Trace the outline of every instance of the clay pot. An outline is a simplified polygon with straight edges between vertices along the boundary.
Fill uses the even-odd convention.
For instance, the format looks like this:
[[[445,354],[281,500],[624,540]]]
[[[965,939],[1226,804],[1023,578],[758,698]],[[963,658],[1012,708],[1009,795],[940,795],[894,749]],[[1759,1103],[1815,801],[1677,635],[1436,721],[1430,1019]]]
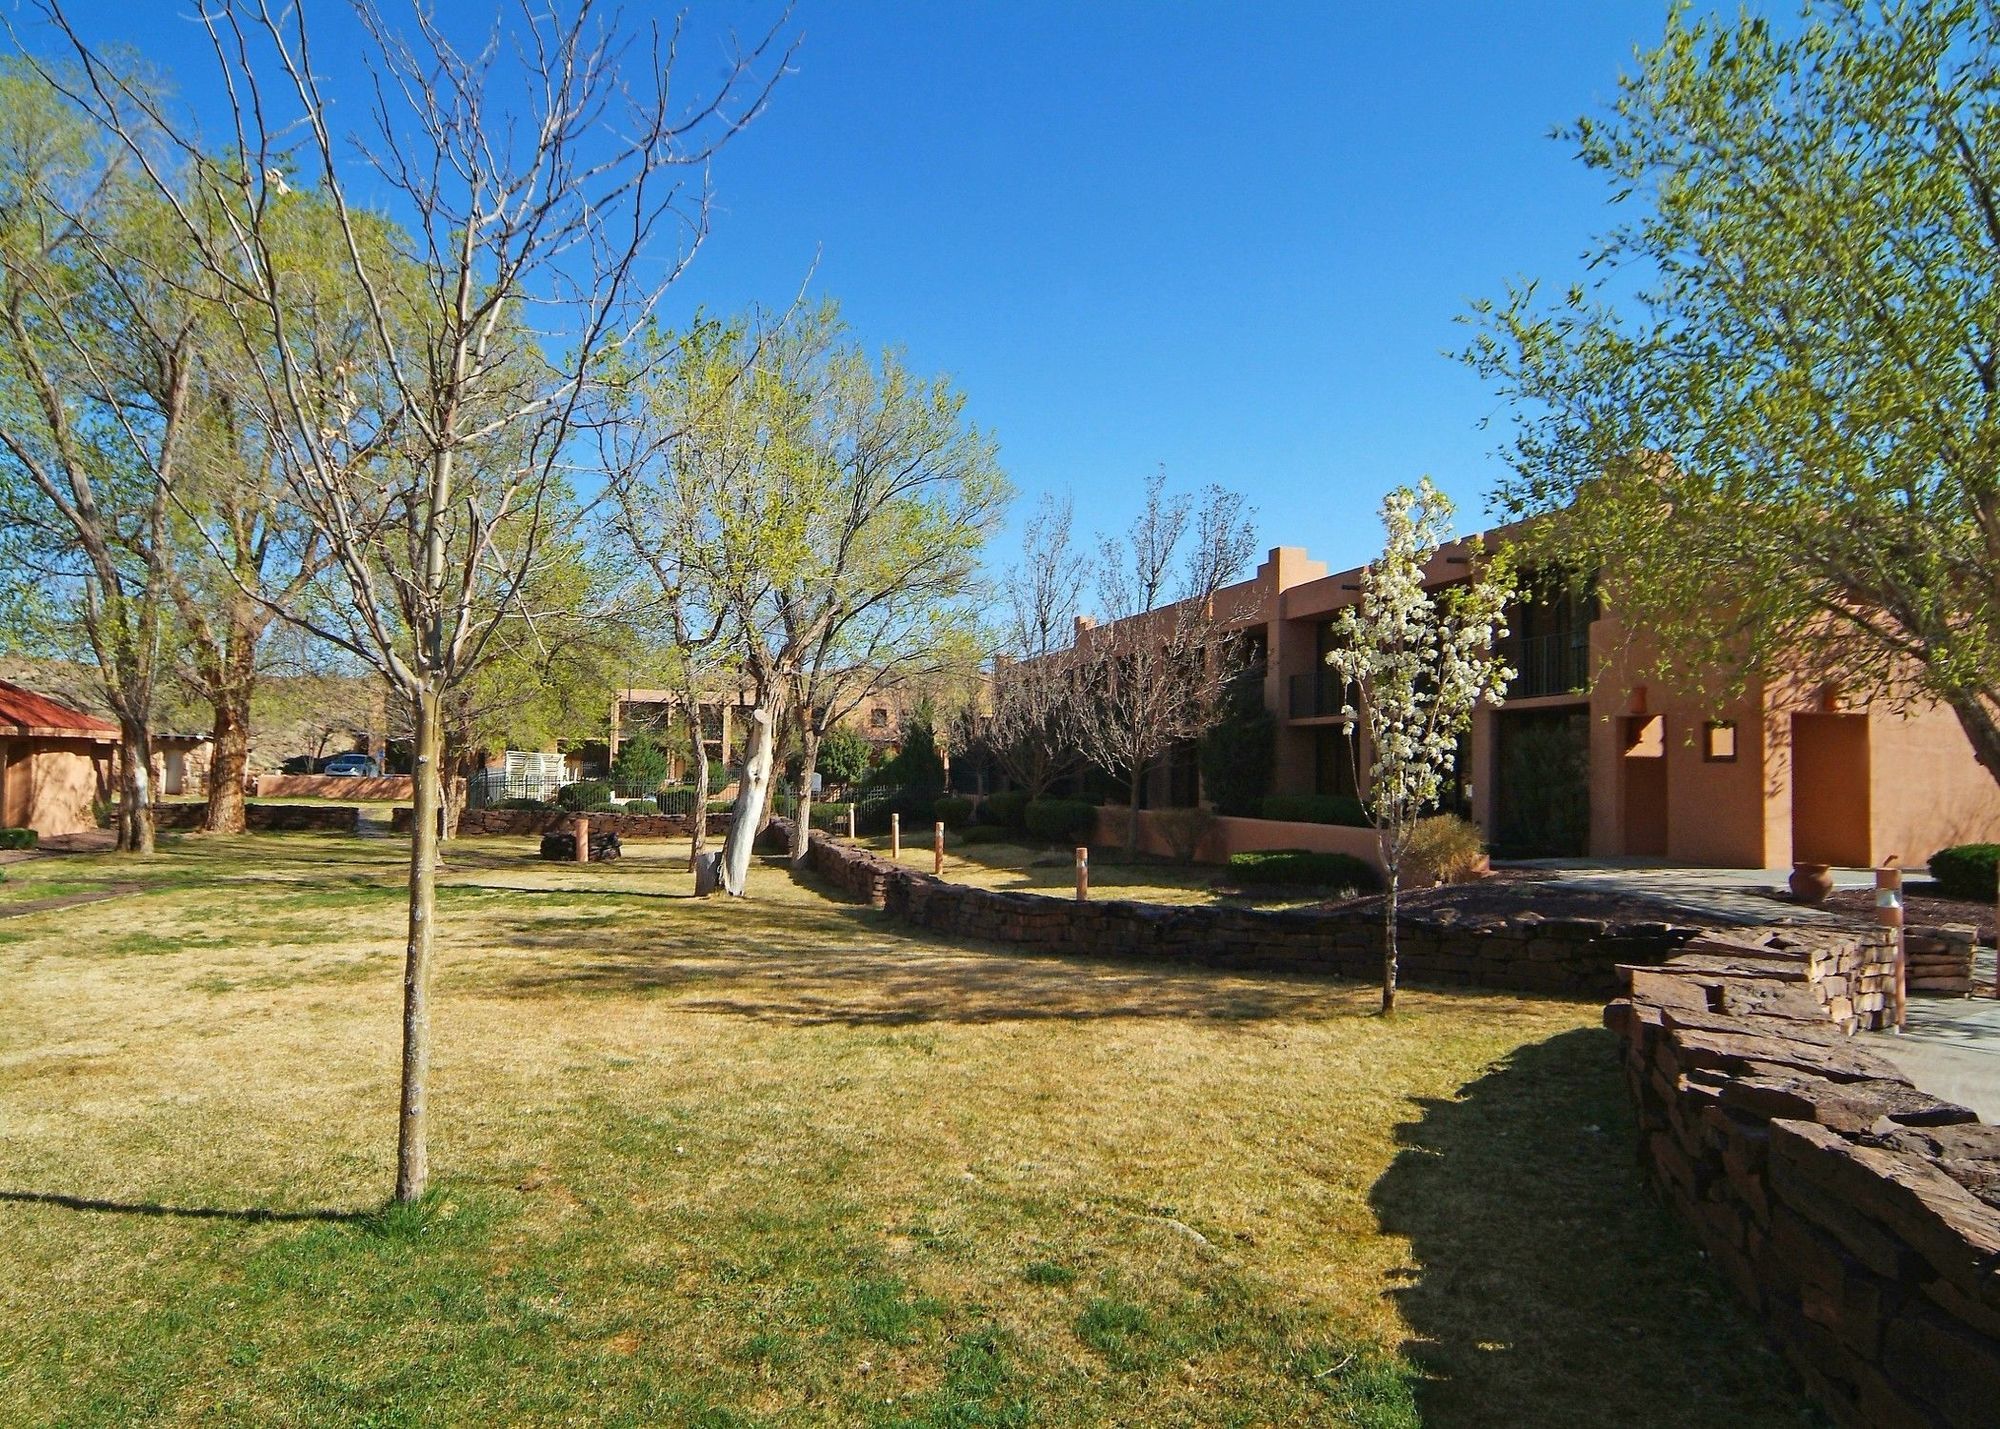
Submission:
[[[1832,892],[1834,886],[1830,866],[1826,864],[1797,862],[1789,880],[1789,887],[1795,900],[1807,904],[1818,904]]]

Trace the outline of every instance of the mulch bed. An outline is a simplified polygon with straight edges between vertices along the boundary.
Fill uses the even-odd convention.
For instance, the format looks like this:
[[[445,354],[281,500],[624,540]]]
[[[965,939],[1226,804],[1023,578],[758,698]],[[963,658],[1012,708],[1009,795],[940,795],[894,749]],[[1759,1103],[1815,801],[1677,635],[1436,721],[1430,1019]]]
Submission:
[[[1941,893],[1937,884],[1929,880],[1906,880],[1903,887],[1905,923],[1910,925],[1954,923],[1971,924],[1979,929],[1978,940],[1988,946],[1993,946],[1995,935],[1995,908],[1994,903],[1948,897]],[[1872,918],[1875,907],[1875,895],[1870,889],[1844,889],[1833,892],[1820,906],[1829,910]]]

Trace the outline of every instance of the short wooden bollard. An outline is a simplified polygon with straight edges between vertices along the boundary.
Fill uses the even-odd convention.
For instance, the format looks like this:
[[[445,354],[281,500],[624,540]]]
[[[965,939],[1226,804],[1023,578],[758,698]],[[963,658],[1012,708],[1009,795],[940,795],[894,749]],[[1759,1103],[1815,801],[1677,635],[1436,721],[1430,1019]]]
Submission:
[[[857,813],[851,802],[847,812],[848,836],[851,841],[856,841],[858,834]]]
[[[900,814],[892,811],[890,832],[891,844],[891,861],[900,861]]]
[[[1076,897],[1077,901],[1087,901],[1089,880],[1088,865],[1089,851],[1087,847],[1076,847],[1075,852],[1075,865]]]
[[[941,877],[944,871],[945,825],[941,820],[934,824],[933,849],[933,875]]]
[[[587,818],[580,817],[574,820],[575,841],[574,860],[579,863],[587,863],[589,859],[589,822]]]
[[[1892,854],[1885,864],[1875,870],[1876,906],[1876,921],[1879,925],[1894,929],[1896,933],[1895,969],[1892,1010],[1895,1029],[1899,1032],[1903,1030],[1906,1017],[1907,981],[1902,890],[1902,871],[1896,856]]]

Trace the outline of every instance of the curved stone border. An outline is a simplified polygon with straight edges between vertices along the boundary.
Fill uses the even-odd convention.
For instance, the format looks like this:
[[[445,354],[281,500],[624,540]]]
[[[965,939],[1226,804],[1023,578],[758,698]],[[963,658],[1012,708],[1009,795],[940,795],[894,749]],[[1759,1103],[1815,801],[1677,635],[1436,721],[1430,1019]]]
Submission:
[[[991,890],[934,878],[844,841],[815,832],[807,859],[813,872],[843,892],[925,930],[1066,955],[1144,960],[1237,970],[1299,972],[1373,982],[1381,975],[1380,923],[1372,911],[1285,911],[1095,899],[1085,902],[1049,895]],[[1478,922],[1443,916],[1399,920],[1399,977],[1412,985],[1479,987],[1600,997],[1616,989],[1620,964],[1666,957],[1699,931],[1663,923],[1608,924],[1600,920],[1524,915]],[[791,826],[779,819],[766,832],[766,847],[787,846]]]
[[[1847,1034],[1884,1022],[1894,936],[1874,930],[1843,934],[1792,929],[1760,940],[1704,936],[1664,963],[1626,968],[1627,994],[1609,1005],[1604,1020],[1623,1039],[1625,1076],[1638,1112],[1641,1157],[1663,1193],[1836,1422],[1854,1426],[1990,1426],[2000,1419],[2000,1128],[1982,1125],[1970,1110],[1930,1097]]]

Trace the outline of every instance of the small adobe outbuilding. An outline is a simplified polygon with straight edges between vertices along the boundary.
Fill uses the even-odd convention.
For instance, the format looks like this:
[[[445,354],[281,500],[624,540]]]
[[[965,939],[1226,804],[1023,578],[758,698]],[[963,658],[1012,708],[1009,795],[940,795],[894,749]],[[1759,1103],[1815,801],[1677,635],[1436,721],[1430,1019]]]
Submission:
[[[92,802],[114,798],[115,760],[120,736],[115,725],[9,682],[0,681],[0,827],[29,827],[45,838],[96,828]]]

